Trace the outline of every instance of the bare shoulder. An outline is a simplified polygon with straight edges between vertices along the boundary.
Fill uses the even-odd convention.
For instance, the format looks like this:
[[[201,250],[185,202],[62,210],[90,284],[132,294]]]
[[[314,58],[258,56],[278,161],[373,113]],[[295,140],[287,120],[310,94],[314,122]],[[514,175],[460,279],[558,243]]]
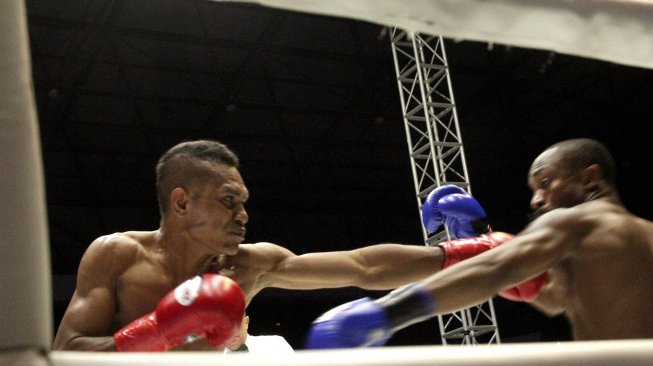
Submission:
[[[110,273],[121,272],[135,262],[138,256],[147,246],[151,245],[154,235],[152,232],[122,232],[101,236],[94,240],[87,249],[80,264],[80,272],[85,269],[89,268],[96,272],[108,271]]]
[[[588,246],[595,247],[604,243],[622,243],[629,241],[628,237],[634,232],[642,232],[637,227],[637,218],[628,212],[622,205],[602,200],[596,200],[580,204],[573,207],[556,209],[543,215],[529,225],[523,233],[538,237],[550,247],[560,249],[564,248],[573,250]]]
[[[611,246],[627,246],[642,245],[649,247],[653,245],[653,224],[652,222],[637,216],[628,211],[624,206],[612,204],[606,204],[600,205],[598,204],[591,207],[591,212],[586,214],[598,223],[594,238],[596,242],[609,242]]]
[[[637,224],[642,230],[650,241],[653,242],[653,222],[650,221],[640,217],[635,216],[634,220],[635,220]]]
[[[142,246],[141,242],[129,232],[117,233],[101,236],[94,240],[88,248],[87,252],[95,253],[96,252],[101,255],[123,255],[135,252]]]
[[[622,215],[625,210],[615,205],[597,201],[591,201],[568,208],[558,208],[543,215],[533,222],[531,225],[537,228],[549,228],[563,233],[574,234],[586,234],[604,222],[607,215]]]
[[[649,222],[631,214],[623,205],[600,200],[592,201],[576,206],[569,211],[574,214],[569,219],[572,225],[588,225],[593,232],[629,233],[640,231],[647,226],[651,227]],[[644,224],[645,222],[649,225]]]
[[[597,230],[603,220],[601,212],[605,212],[605,207],[596,207],[591,201],[569,208],[558,208],[542,215],[528,225],[515,239],[510,241],[524,252],[544,258],[550,257],[556,260],[573,255],[583,243],[585,239]]]

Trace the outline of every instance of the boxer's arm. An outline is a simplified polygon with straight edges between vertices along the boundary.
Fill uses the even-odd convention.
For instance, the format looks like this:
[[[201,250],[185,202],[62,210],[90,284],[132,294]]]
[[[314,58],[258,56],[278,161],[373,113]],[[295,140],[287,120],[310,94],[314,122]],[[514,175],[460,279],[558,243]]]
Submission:
[[[516,237],[493,249],[444,269],[424,280],[401,288],[377,300],[362,299],[339,306],[324,314],[314,322],[308,337],[308,348],[333,348],[383,345],[395,331],[438,314],[443,314],[479,304],[503,289],[517,285],[546,271],[573,254],[582,241],[594,228],[596,223],[581,216],[578,209],[558,209],[542,216]]]
[[[81,350],[110,351],[115,350],[113,338],[111,332],[111,324],[115,313],[116,305],[115,288],[118,276],[125,262],[129,260],[129,255],[120,244],[114,239],[109,239],[102,237],[93,242],[89,247],[81,260],[77,277],[77,286],[67,309],[62,319],[53,343],[53,350]]]
[[[276,258],[275,262],[262,274],[258,283],[264,287],[279,287],[291,289],[306,289],[329,288],[352,286],[373,290],[393,289],[402,285],[423,279],[437,271],[442,267],[444,256],[442,249],[438,247],[428,247],[421,245],[395,244],[379,244],[348,251],[340,251],[295,255],[289,252],[284,255],[280,253],[266,258]]]
[[[517,285],[546,271],[574,252],[581,240],[593,227],[594,223],[580,216],[576,207],[567,209],[558,209],[540,217],[516,237],[500,246],[441,271],[425,280],[423,284],[438,303],[437,313],[442,314],[475,305],[494,295],[502,289]]]

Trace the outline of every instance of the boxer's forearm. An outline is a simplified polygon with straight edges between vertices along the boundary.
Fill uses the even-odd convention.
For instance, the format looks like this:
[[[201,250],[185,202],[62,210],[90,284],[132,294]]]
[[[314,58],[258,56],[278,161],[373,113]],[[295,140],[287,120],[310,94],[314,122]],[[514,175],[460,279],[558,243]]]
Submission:
[[[77,337],[67,341],[61,344],[55,344],[52,350],[83,351],[116,351],[114,340],[113,336],[108,336],[104,337]]]

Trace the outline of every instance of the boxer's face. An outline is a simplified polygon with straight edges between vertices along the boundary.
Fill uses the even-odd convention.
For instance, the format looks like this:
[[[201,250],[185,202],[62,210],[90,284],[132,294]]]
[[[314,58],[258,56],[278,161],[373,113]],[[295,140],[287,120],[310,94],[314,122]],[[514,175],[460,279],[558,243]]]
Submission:
[[[557,148],[547,150],[537,157],[533,163],[529,172],[528,184],[533,192],[531,203],[531,207],[535,214],[537,216],[557,208],[566,207],[571,207],[583,202],[584,190],[579,172],[573,171],[566,167],[562,159]]]
[[[215,176],[197,192],[190,194],[190,203],[186,223],[186,227],[194,240],[203,244],[212,251],[222,254],[233,255],[237,253],[239,244],[243,242],[246,230],[245,226],[248,220],[248,216],[244,205],[250,195],[237,168],[217,164]]]

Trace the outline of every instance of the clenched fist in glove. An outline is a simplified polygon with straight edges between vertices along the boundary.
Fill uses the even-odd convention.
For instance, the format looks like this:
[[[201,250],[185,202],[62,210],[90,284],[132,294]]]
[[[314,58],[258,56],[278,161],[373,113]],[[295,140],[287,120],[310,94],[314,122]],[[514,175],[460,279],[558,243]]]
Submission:
[[[205,274],[201,276],[197,276],[181,284],[162,299],[157,306],[155,311],[135,320],[114,334],[115,347],[119,351],[138,351],[142,352],[165,351],[184,343],[189,343],[197,339],[206,337],[211,346],[219,346],[224,344],[238,327],[244,314],[245,300],[243,292],[236,282],[226,277],[215,274]]]
[[[406,326],[433,316],[435,309],[435,302],[429,293],[418,282],[410,285],[400,288],[377,300],[365,298],[341,305],[327,312],[314,321],[309,333],[306,348],[311,349],[324,349],[380,346],[386,343],[394,332]]]
[[[490,231],[486,213],[478,201],[464,190],[458,186],[450,185],[444,185],[437,188],[430,192],[422,207],[422,217],[425,228],[429,234],[436,231],[443,223],[455,238],[469,238],[478,236],[486,233]]]

